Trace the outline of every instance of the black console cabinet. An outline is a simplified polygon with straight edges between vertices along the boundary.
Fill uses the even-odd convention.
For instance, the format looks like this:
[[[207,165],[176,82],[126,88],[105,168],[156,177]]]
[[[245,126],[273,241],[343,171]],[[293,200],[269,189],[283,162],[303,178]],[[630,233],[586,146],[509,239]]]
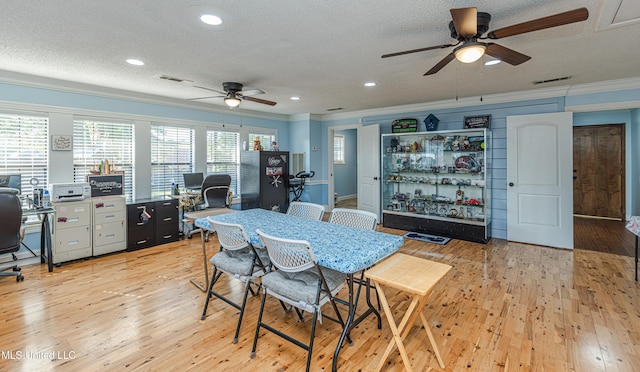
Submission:
[[[289,200],[289,152],[281,151],[243,151],[240,156],[241,162],[241,209],[245,209],[260,208],[284,213],[288,210]]]
[[[178,199],[154,200],[148,200],[140,200],[127,205],[127,251],[131,251],[171,242],[179,240],[179,218]]]

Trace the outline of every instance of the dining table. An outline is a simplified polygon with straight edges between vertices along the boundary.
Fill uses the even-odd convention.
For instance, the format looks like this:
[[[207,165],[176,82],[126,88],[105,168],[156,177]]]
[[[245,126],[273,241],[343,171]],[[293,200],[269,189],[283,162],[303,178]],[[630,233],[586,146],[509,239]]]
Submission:
[[[332,370],[337,372],[337,363],[339,354],[345,339],[349,338],[351,330],[369,315],[374,314],[378,319],[378,328],[382,327],[380,315],[376,308],[372,305],[367,291],[367,299],[368,309],[356,318],[356,304],[354,300],[354,275],[372,266],[395,252],[405,243],[402,236],[362,229],[316,220],[311,220],[291,215],[262,209],[250,209],[234,213],[196,219],[194,224],[203,230],[214,231],[208,218],[217,221],[241,225],[249,237],[251,244],[258,247],[263,247],[256,230],[260,230],[267,234],[286,239],[305,240],[309,242],[319,265],[331,269],[338,271],[347,275],[348,298],[348,316],[343,330],[336,346],[332,363]]]

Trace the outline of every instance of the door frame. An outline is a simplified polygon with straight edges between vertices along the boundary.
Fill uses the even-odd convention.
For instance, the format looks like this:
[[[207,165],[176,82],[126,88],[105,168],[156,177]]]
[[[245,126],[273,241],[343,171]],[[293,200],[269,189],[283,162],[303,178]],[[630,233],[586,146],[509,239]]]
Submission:
[[[331,212],[335,208],[334,197],[335,188],[334,181],[335,183],[334,172],[334,145],[333,138],[336,130],[337,131],[355,129],[362,127],[362,124],[347,124],[349,125],[330,126],[328,127],[327,136],[327,160],[328,192],[327,196],[328,206],[327,212]],[[358,180],[356,184],[357,187]]]

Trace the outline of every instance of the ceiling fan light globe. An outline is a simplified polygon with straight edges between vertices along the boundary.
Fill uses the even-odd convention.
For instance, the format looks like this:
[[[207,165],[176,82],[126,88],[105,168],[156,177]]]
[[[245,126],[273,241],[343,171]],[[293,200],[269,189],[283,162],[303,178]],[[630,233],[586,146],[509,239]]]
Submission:
[[[224,100],[227,105],[228,106],[232,108],[238,107],[241,101],[236,97],[226,97]]]
[[[484,54],[486,49],[486,45],[479,43],[469,43],[456,48],[453,52],[457,60],[464,63],[471,63],[476,61],[481,58]]]

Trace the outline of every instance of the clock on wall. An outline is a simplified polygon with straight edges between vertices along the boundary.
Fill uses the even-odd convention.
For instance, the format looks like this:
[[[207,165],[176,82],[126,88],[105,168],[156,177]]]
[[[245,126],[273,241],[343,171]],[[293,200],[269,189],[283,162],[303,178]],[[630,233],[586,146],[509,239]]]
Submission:
[[[424,120],[425,125],[427,131],[436,131],[438,126],[439,120],[435,115],[431,114],[429,114]]]

